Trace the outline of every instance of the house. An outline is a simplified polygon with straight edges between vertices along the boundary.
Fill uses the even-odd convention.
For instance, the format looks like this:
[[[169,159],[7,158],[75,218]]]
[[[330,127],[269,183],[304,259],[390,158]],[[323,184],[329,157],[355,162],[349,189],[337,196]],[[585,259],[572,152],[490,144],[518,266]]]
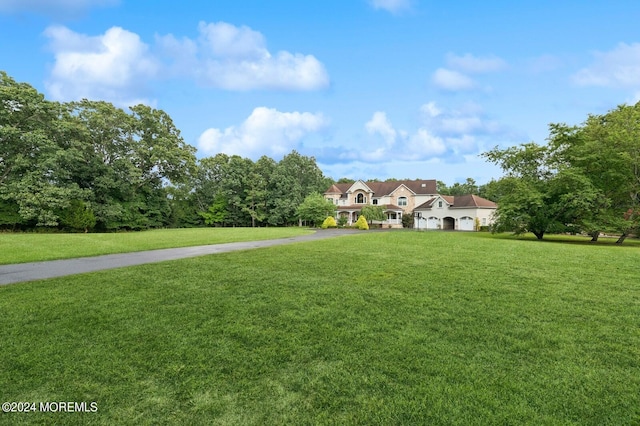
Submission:
[[[491,223],[493,213],[497,207],[495,203],[474,195],[452,196],[445,196],[437,193],[436,180],[409,180],[386,182],[366,182],[359,180],[353,183],[340,183],[332,185],[324,194],[325,198],[337,206],[336,218],[345,217],[348,225],[355,223],[363,206],[368,205],[379,205],[384,207],[387,218],[381,225],[392,227],[402,228],[402,217],[406,215],[412,215],[415,229],[441,229],[472,230],[476,229],[476,224],[487,225]]]

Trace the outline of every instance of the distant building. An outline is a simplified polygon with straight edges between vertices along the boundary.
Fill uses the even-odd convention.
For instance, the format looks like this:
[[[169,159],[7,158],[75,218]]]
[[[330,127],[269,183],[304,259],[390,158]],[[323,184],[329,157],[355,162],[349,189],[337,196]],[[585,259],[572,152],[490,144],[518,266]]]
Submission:
[[[378,205],[384,207],[388,219],[382,222],[383,226],[401,228],[403,215],[412,215],[414,219],[414,229],[430,229],[475,230],[476,223],[482,227],[490,224],[497,204],[476,195],[446,196],[438,194],[436,188],[436,180],[411,180],[387,182],[366,182],[359,180],[354,183],[333,184],[324,194],[325,198],[337,206],[336,218],[345,217],[349,225],[353,224],[359,217],[362,207],[366,205]]]

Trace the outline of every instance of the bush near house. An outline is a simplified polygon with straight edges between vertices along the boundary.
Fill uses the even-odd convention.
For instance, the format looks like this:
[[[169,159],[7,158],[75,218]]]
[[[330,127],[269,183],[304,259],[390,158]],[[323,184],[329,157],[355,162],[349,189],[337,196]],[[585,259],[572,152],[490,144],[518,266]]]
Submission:
[[[321,226],[322,229],[333,228],[337,228],[337,224],[335,218],[331,216],[328,216],[324,221],[322,225]]]
[[[407,214],[404,214],[401,219],[402,224],[403,228],[413,228],[414,224],[414,220],[412,212]]]
[[[337,226],[341,228],[346,226],[348,222],[348,220],[346,216],[344,216],[340,215],[337,221]]]
[[[369,230],[369,226],[367,222],[366,218],[364,215],[360,215],[358,219],[355,224],[356,228],[362,230]]]

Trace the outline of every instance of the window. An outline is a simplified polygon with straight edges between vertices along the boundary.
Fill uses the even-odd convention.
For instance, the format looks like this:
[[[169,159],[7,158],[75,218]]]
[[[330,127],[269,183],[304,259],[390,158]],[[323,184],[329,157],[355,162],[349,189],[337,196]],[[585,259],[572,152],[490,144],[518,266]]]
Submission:
[[[442,208],[443,207],[443,203],[444,202],[440,201],[438,203],[438,208]]]
[[[373,205],[378,205],[378,199],[373,199],[372,201]]]
[[[334,199],[332,198],[327,198],[326,200],[332,203],[333,205],[334,203]]]
[[[399,197],[398,200],[398,205],[401,206],[406,206],[407,204],[407,197]]]
[[[364,194],[360,193],[356,195],[356,203],[358,204],[362,204],[366,203],[366,197],[364,197]]]

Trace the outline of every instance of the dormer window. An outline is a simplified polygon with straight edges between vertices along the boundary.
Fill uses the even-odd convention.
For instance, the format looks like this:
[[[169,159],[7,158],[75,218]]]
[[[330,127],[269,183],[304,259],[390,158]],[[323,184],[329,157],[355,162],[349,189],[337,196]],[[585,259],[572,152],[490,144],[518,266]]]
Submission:
[[[438,208],[442,208],[443,207],[443,203],[442,201],[438,201]]]

